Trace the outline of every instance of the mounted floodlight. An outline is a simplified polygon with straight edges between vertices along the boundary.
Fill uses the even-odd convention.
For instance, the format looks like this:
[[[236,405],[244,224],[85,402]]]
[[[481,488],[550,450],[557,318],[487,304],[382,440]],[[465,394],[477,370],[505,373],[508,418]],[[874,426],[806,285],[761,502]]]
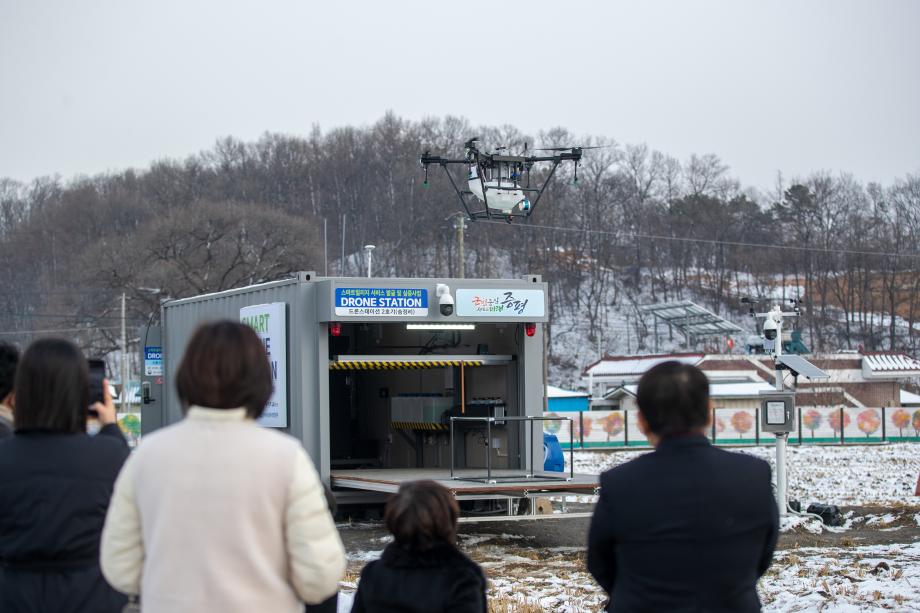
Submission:
[[[456,324],[442,323],[416,324],[409,323],[405,325],[407,330],[431,330],[438,331],[449,330],[453,331],[456,330],[475,330],[475,324]]]

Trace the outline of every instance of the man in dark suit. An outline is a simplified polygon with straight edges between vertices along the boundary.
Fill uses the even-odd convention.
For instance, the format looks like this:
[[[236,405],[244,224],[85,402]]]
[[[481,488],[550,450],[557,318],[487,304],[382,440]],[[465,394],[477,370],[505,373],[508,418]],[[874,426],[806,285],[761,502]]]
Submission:
[[[756,582],[770,565],[778,534],[778,511],[771,484],[770,465],[754,457],[714,448],[705,435],[711,419],[708,379],[698,368],[670,360],[651,369],[640,379],[637,395],[640,427],[656,450],[608,471],[601,476],[601,492],[589,530],[587,568],[610,597],[608,612],[659,611],[760,611]]]

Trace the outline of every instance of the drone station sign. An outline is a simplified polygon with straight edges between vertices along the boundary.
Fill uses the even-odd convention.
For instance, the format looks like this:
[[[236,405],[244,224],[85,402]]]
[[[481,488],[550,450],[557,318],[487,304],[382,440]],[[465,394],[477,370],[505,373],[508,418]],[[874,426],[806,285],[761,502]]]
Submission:
[[[353,288],[337,287],[335,291],[335,316],[371,316],[394,317],[428,317],[428,290],[423,288]]]

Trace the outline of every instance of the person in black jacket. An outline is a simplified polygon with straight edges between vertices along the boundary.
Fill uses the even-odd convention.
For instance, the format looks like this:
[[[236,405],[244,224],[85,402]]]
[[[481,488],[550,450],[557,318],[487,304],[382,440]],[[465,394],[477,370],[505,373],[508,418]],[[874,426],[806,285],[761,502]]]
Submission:
[[[778,507],[772,491],[770,466],[759,458],[714,448],[704,434],[712,418],[707,379],[699,368],[670,360],[651,369],[640,379],[637,395],[640,427],[656,450],[603,473],[600,496],[591,522],[588,541],[587,568],[610,597],[608,611],[625,612],[651,611],[738,612],[761,610],[756,588],[757,579],[769,568],[778,535]]]
[[[104,402],[92,405],[102,426],[96,437],[85,433],[89,400],[88,366],[82,352],[68,340],[44,339],[34,342],[22,355],[16,379],[15,435],[0,445],[0,610],[4,613],[120,613],[127,598],[113,590],[102,577],[99,564],[100,536],[116,477],[130,450],[116,422],[115,407],[104,381]]]
[[[480,567],[461,552],[455,545],[459,510],[456,500],[446,488],[432,481],[417,481],[403,484],[386,505],[384,519],[395,540],[385,548],[380,560],[368,563],[362,571],[351,613],[440,613],[486,613],[486,579]]]

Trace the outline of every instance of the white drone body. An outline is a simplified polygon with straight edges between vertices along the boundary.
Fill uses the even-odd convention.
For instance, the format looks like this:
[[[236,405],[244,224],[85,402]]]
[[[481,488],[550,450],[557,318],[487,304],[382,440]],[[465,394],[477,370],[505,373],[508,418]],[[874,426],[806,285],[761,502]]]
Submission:
[[[525,213],[530,210],[531,204],[516,180],[509,176],[507,165],[503,164],[501,170],[496,169],[496,177],[480,179],[476,165],[471,165],[468,178],[469,188],[473,195],[481,201],[486,202],[483,192],[483,185],[487,189],[488,207],[508,214],[517,207]]]

